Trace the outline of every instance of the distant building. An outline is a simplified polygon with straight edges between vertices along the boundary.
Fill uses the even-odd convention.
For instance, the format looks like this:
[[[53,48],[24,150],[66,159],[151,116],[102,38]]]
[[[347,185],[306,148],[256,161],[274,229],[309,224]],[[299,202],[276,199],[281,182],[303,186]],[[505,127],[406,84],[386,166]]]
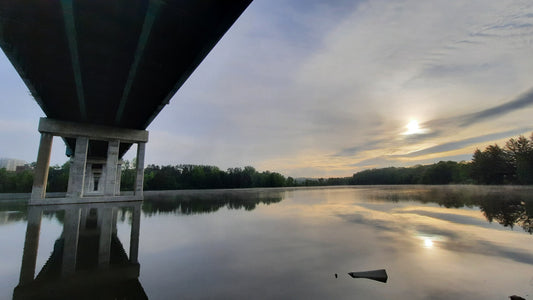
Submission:
[[[6,158],[0,158],[0,169],[4,168],[8,171],[16,171],[17,167],[19,166],[23,166],[28,163],[27,162],[23,160]]]
[[[18,173],[28,170],[32,170],[32,169],[31,165],[27,164],[25,164],[21,166],[17,166],[16,169],[16,173]]]

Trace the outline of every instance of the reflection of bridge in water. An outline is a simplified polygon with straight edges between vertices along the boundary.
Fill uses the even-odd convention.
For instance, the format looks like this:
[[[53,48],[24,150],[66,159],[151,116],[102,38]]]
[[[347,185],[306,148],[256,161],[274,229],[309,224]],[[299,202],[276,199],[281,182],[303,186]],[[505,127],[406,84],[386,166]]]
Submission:
[[[138,279],[140,270],[138,259],[141,202],[115,202],[96,204],[75,204],[56,206],[31,206],[28,211],[28,222],[21,268],[19,284],[14,291],[14,299],[148,299]],[[58,215],[63,214],[63,231],[60,237],[56,240],[52,253],[36,277],[35,272],[39,240],[41,219],[44,211],[53,211]],[[127,211],[131,212],[131,227],[129,256],[125,250],[117,235],[117,218],[119,211],[123,213]]]

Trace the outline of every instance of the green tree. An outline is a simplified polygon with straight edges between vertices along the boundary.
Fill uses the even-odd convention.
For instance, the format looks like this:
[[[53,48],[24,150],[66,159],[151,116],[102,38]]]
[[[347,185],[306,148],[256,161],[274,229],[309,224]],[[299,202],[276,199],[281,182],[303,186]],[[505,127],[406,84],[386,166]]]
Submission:
[[[67,192],[69,174],[70,170],[70,162],[68,161],[61,166],[57,165],[49,168],[48,180],[47,187],[47,191],[52,192]]]
[[[508,153],[511,166],[514,168],[517,182],[521,184],[533,184],[533,142],[529,140],[523,136],[519,136],[517,139],[511,138],[506,144],[507,151]],[[533,134],[531,138],[533,141]]]
[[[475,152],[472,161],[472,176],[478,183],[487,184],[501,184],[512,179],[514,174],[512,164],[507,153],[496,144],[488,146],[482,153],[478,148]]]

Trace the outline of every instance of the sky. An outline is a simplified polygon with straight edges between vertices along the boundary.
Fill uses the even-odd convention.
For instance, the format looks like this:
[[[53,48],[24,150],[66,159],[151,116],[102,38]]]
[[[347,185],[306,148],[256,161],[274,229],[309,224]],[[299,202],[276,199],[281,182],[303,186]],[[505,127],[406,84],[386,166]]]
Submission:
[[[434,163],[443,160],[470,160],[474,151],[495,143],[503,146],[508,139],[519,135],[530,136],[533,130],[533,2],[497,0],[367,1],[339,0],[254,0],[148,128],[151,137],[146,152],[146,164],[170,165],[183,164],[215,165],[223,169],[251,165],[260,171],[269,170],[295,177],[326,177],[349,176],[364,169]],[[38,121],[44,114],[4,54],[0,52],[0,157],[35,161],[39,142]],[[63,164],[66,160],[64,142],[55,137],[51,164]],[[135,151],[130,150],[125,158],[132,159]]]

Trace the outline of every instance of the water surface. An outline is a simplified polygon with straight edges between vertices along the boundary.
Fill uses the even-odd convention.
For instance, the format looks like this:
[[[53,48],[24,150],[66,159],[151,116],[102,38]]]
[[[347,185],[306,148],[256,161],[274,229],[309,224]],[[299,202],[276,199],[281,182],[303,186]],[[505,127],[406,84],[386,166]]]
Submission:
[[[18,202],[1,202],[0,211],[0,299],[27,299],[29,286],[33,297],[53,292],[70,297],[81,290],[99,290],[98,297],[168,299],[229,299],[233,298],[276,299],[284,298],[335,299],[506,299],[514,293],[528,299],[533,293],[533,189],[525,187],[419,186],[380,186],[295,189],[261,189],[212,191],[147,192],[142,207],[127,203],[110,206],[95,205],[50,207],[37,214]],[[386,269],[389,276],[387,283],[348,277],[347,272]],[[36,248],[34,279],[30,276],[32,257],[29,245]],[[41,216],[40,228],[27,226],[36,223],[32,214]],[[53,290],[53,286],[72,286],[68,291]],[[109,281],[99,280],[113,273]],[[23,265],[23,249],[26,241],[26,251]],[[76,250],[67,252],[73,244]],[[77,245],[71,238],[78,237]]]

